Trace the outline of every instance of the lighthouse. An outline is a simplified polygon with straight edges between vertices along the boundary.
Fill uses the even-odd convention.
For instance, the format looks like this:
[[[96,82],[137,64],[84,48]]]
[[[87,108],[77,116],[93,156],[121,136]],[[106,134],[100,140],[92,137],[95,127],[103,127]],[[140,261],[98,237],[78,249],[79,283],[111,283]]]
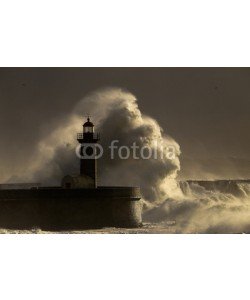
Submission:
[[[80,173],[63,176],[61,186],[47,187],[41,187],[37,184],[28,184],[24,187],[16,186],[11,189],[10,186],[0,187],[0,227],[14,229],[28,229],[36,227],[45,230],[70,230],[90,228],[115,227],[123,227],[134,228],[142,226],[142,206],[140,188],[131,186],[97,186],[97,159],[102,155],[102,147],[97,143],[100,139],[99,134],[94,132],[94,126],[89,116],[83,126],[83,131],[77,134],[77,140],[79,144],[76,150],[76,154],[81,151],[80,160]],[[20,211],[20,205],[23,207]]]
[[[96,149],[96,145],[99,140],[100,140],[100,136],[99,133],[95,133],[94,128],[94,124],[90,121],[90,117],[88,117],[86,122],[83,125],[83,132],[77,134],[77,139],[78,141],[81,145],[81,149],[80,170],[80,176],[85,177],[87,176],[93,180],[94,186],[96,189],[97,185],[97,168]]]

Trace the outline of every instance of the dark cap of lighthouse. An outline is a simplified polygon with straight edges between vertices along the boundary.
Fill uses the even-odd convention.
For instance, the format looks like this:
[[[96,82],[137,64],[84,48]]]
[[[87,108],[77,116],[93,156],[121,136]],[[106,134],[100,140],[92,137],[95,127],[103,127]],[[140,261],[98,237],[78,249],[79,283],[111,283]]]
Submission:
[[[86,127],[94,127],[94,124],[90,121],[90,117],[88,117],[87,120],[88,121],[84,123],[83,126]]]
[[[86,122],[83,125],[83,132],[78,134],[77,137],[77,141],[78,139],[79,143],[96,143],[99,139],[99,134],[94,134],[94,124],[90,121],[90,117],[88,117]]]

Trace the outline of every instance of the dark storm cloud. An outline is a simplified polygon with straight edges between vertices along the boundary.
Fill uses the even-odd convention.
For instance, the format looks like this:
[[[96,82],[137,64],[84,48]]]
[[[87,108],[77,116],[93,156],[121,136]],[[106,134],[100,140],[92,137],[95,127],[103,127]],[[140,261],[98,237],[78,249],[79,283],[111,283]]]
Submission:
[[[77,102],[90,91],[107,86],[119,86],[132,92],[138,99],[141,110],[145,113],[157,119],[165,131],[176,139],[180,145],[183,154],[181,160],[183,167],[181,173],[186,177],[196,176],[200,177],[209,175],[223,177],[230,173],[230,177],[248,177],[244,161],[249,162],[250,144],[249,136],[250,120],[249,116],[250,108],[250,69],[245,68],[113,68],[27,68],[1,68],[0,73],[0,138],[1,178],[6,174],[13,174],[17,171],[24,168],[40,139],[48,134],[56,124],[60,124],[66,113],[73,109]],[[225,172],[230,166],[231,171]]]

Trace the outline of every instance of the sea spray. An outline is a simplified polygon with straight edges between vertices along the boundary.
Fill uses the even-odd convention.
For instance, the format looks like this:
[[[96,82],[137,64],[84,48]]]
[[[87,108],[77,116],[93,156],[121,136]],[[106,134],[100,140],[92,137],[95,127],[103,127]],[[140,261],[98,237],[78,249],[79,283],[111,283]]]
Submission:
[[[141,187],[143,196],[145,201],[153,203],[159,203],[164,200],[171,194],[171,186],[176,184],[175,181],[180,165],[178,156],[180,155],[180,147],[171,137],[165,134],[157,121],[141,113],[137,103],[136,97],[128,91],[117,88],[106,88],[91,93],[81,100],[69,115],[65,117],[63,123],[57,125],[48,136],[39,142],[33,160],[34,162],[26,172],[26,179],[41,182],[47,185],[59,185],[61,179],[64,175],[79,172],[78,167],[79,162],[74,150],[77,144],[75,138],[80,126],[83,122],[86,114],[92,115],[98,131],[101,132],[101,144],[104,150],[104,155],[98,162],[98,173],[99,185],[137,185]],[[152,148],[153,153],[158,153],[157,157],[154,156],[148,159],[140,159],[136,160],[131,158],[123,160],[117,156],[111,160],[109,149],[110,143],[115,140],[119,140],[120,145],[129,147],[135,143],[140,148],[147,147]],[[172,158],[164,150],[171,146],[174,150],[175,154]]]

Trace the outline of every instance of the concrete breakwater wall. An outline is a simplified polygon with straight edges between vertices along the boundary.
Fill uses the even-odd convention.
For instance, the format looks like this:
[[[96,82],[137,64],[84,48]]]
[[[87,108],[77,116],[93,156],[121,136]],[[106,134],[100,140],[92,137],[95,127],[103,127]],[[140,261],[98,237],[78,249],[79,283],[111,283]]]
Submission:
[[[137,227],[141,226],[142,222],[141,216],[142,210],[140,189],[136,187],[100,187],[96,189],[65,189],[64,188],[43,188],[20,190],[0,190],[0,228],[21,229],[40,228],[46,230],[63,230],[91,228],[96,228],[108,226],[117,227]]]

